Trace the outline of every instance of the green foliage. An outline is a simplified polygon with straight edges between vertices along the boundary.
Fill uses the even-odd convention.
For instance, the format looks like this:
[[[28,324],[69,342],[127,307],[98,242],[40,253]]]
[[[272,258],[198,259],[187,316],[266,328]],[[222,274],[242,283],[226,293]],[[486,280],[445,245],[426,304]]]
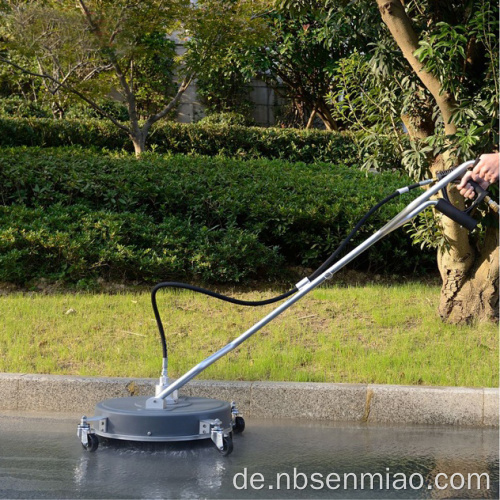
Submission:
[[[24,283],[35,278],[46,277],[74,282],[87,277],[142,279],[174,279],[183,275],[214,282],[239,282],[254,278],[275,278],[283,274],[280,265],[315,267],[329,255],[366,211],[385,195],[410,180],[393,174],[365,174],[342,165],[290,163],[282,161],[254,160],[240,161],[223,158],[146,155],[139,160],[124,154],[96,154],[89,150],[74,148],[45,149],[33,148],[7,148],[0,155],[0,199],[3,204],[0,217],[0,280]],[[416,250],[402,231],[393,233],[355,262],[357,266],[383,272],[387,268],[393,273],[424,269],[434,257]],[[384,207],[362,231],[357,241],[364,239],[406,204],[407,199]]]
[[[165,103],[175,95],[175,87],[173,80],[175,66],[175,53],[176,45],[174,41],[167,38],[163,31],[150,32],[140,36],[139,48],[134,63],[133,75],[138,113],[145,119],[150,115],[158,112],[164,107]]]
[[[419,245],[422,250],[426,248],[431,249],[438,249],[442,251],[449,251],[451,247],[450,242],[443,230],[441,224],[436,224],[436,221],[431,211],[425,211],[418,216],[418,217],[407,224],[407,230],[414,244]]]
[[[424,175],[428,168],[429,157],[433,151],[433,147],[419,140],[410,140],[405,142],[409,143],[409,147],[403,153],[402,164],[407,172],[415,179],[421,179]],[[391,142],[386,150],[390,150]]]
[[[150,142],[152,148],[159,153],[177,153],[235,157],[244,159],[255,158],[274,158],[311,163],[317,161],[342,162],[351,165],[356,154],[352,135],[345,133],[330,133],[316,130],[306,131],[287,129],[248,127],[233,124],[241,119],[237,116],[225,114],[206,118],[203,123],[191,124],[184,124],[169,122],[158,124],[152,131]],[[105,120],[68,120],[16,119],[0,118],[0,146],[43,146],[47,147],[64,146],[73,144],[88,147],[131,150],[131,146],[125,133]],[[211,124],[215,119],[219,124]]]
[[[341,116],[332,114],[328,107],[328,97],[343,92],[345,83],[335,76],[338,65],[355,53],[368,53],[373,34],[379,29],[379,23],[373,21],[379,16],[375,2],[362,2],[362,7],[358,6],[359,2],[331,2],[323,1],[307,2],[291,0],[276,1],[276,9],[268,15],[270,29],[273,34],[273,44],[268,44],[256,55],[256,64],[263,78],[276,84],[285,86],[285,94],[297,108],[297,114],[301,114],[302,126],[308,121],[311,111],[315,109],[327,128],[344,129],[350,127],[350,123],[344,121]],[[364,82],[356,75],[356,81]]]
[[[48,106],[39,103],[31,100],[24,99],[17,95],[13,95],[5,98],[0,98],[0,117],[38,118],[51,118],[52,114]]]
[[[318,115],[332,130],[337,125],[332,121],[327,108],[324,97],[327,93],[331,83],[329,75],[334,64],[337,54],[326,47],[320,36],[322,32],[315,16],[311,14],[293,18],[289,11],[270,11],[265,16],[272,39],[254,51],[251,64],[252,68],[260,78],[274,88],[293,108],[293,112],[283,115],[283,125],[288,126],[305,127],[314,108]]]
[[[106,279],[160,280],[167,275],[170,279],[180,278],[185,275],[195,275],[205,281],[228,282],[238,282],[258,273],[264,268],[270,274],[279,265],[281,260],[274,249],[265,247],[251,233],[232,227],[217,231],[212,231],[204,226],[168,216],[157,222],[150,216],[142,213],[122,212],[92,208],[80,204],[68,206],[58,203],[45,207],[31,208],[21,205],[0,208],[0,280],[23,284],[34,279],[44,278],[74,282],[102,277]]]
[[[232,111],[230,112],[226,112],[214,113],[210,114],[203,118],[197,123],[200,125],[215,125],[238,126],[244,126],[248,124],[246,119],[244,115]]]
[[[269,38],[268,29],[261,15],[266,6],[267,0],[197,0],[193,5],[192,14],[185,25],[188,31],[189,37],[185,41],[185,46],[188,50],[185,57],[186,65],[199,76],[205,79],[211,74],[225,76],[237,74],[246,79],[250,76],[247,64],[251,61],[248,57],[252,49],[266,43]]]
[[[76,99],[86,103],[128,134],[139,154],[143,152],[145,140],[152,124],[173,114],[180,98],[196,74],[200,78],[211,79],[211,71],[233,71],[234,54],[247,49],[250,45],[263,42],[266,34],[259,16],[254,16],[256,0],[239,0],[229,3],[222,0],[200,0],[194,3],[187,0],[145,0],[140,2],[87,0],[75,3],[69,0],[38,2],[13,1],[0,5],[0,38],[1,62],[19,71],[41,79],[46,94],[52,102],[55,114],[62,118],[69,104]],[[111,92],[118,93],[128,109],[128,124],[117,120],[114,115],[98,105],[98,101],[106,98]],[[27,59],[26,63],[16,63],[18,57]],[[182,42],[182,50],[176,50],[176,42]]]
[[[197,93],[208,114],[231,113],[236,113],[246,116],[250,116],[253,105],[250,99],[248,81],[246,77],[236,68],[231,64],[228,69],[218,67],[207,67],[205,71],[197,76],[196,87]]]
[[[23,99],[29,101],[39,99],[43,95],[41,91],[41,81],[34,81],[30,76],[17,73],[11,66],[4,64],[0,64],[0,97],[7,98],[14,96],[18,96]],[[15,53],[10,53],[9,56],[12,61],[31,70],[36,70],[32,59],[23,57]],[[0,48],[2,57],[7,54],[5,54],[0,33]]]
[[[40,119],[0,118],[0,146],[63,146],[75,144],[91,147],[105,147],[111,149],[121,149],[128,145],[126,134],[105,120],[68,120]]]
[[[441,91],[449,94],[456,103],[452,120],[458,127],[457,133],[449,137],[445,136],[442,118],[433,98],[405,59],[390,33],[381,21],[376,2],[365,0],[354,2],[278,0],[278,7],[297,16],[315,16],[319,37],[330,50],[338,55],[332,68],[328,95],[333,117],[341,126],[365,133],[359,145],[364,168],[381,168],[392,163],[381,160],[387,157],[402,157],[401,164],[410,175],[417,177],[424,175],[435,157],[447,151],[456,162],[498,148],[499,67],[498,6],[489,0],[447,2],[405,2],[404,7],[419,41],[419,47],[415,54],[424,65],[425,70],[437,77],[442,86]],[[412,138],[409,145],[407,130]]]
[[[69,105],[64,115],[64,119],[75,120],[102,120],[104,119],[102,115],[94,109],[81,102],[76,102],[73,104]],[[126,105],[111,99],[96,99],[96,102],[100,108],[106,112],[108,116],[111,116],[115,119],[121,122],[125,122],[129,120],[129,115]]]
[[[0,118],[29,118],[33,119],[40,118],[44,118],[53,119],[53,115],[49,105],[43,102],[23,98],[15,94],[8,97],[0,98]],[[64,117],[71,120],[103,119],[102,115],[93,109],[79,102],[67,106]],[[108,99],[97,100],[98,106],[111,116],[120,121],[127,121],[129,117],[126,106],[116,101]]]
[[[332,73],[337,85],[327,96],[334,117],[345,126],[360,132],[358,145],[362,168],[367,169],[374,168],[378,170],[392,167],[396,158],[403,159],[407,173],[419,176],[421,166],[407,160],[404,152],[408,144],[408,135],[404,133],[401,117],[407,111],[405,107],[413,105],[418,97],[418,92],[413,93],[409,103],[401,99],[401,87],[416,90],[415,81],[409,77],[400,81],[394,80],[393,73],[401,70],[400,61],[392,59],[391,49],[379,42],[371,53],[360,53],[356,51],[341,60]]]
[[[261,16],[259,11],[265,7],[265,1],[245,0],[199,0],[192,24],[189,28],[193,35],[186,42],[187,49],[186,64],[196,72],[197,84],[197,94],[209,113],[235,112],[250,118],[252,106],[249,96],[249,83],[255,73],[252,55],[254,49],[268,43],[269,35],[266,24]]]
[[[458,104],[452,120],[459,127],[449,146],[445,143],[433,148],[435,154],[449,148],[456,158],[471,158],[480,153],[490,152],[494,147],[498,147],[498,114],[500,93],[499,84],[499,31],[498,6],[486,0],[476,0],[452,15],[441,15],[439,21],[422,30],[422,38],[415,54],[424,65],[425,69],[438,77],[442,85],[442,91],[451,94]]]

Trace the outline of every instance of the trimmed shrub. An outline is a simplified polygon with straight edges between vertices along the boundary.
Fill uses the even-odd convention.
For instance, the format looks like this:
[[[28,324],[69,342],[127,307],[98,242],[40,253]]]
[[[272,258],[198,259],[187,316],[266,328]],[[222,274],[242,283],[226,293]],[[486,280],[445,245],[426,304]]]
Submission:
[[[52,147],[76,145],[90,147],[116,149],[123,149],[129,140],[126,134],[110,122],[102,120],[62,120],[35,118],[0,118],[0,146],[33,146]]]
[[[81,148],[6,148],[0,154],[0,199],[4,205],[0,222],[0,279],[21,282],[44,275],[72,280],[87,273],[112,277],[168,279],[182,275],[197,276],[205,281],[224,282],[240,282],[252,278],[275,277],[280,274],[279,265],[316,267],[327,257],[368,209],[394,189],[411,182],[408,178],[392,173],[369,174],[341,165],[293,163],[276,160],[258,160],[240,161],[224,158],[146,155],[139,160],[127,154],[97,154]],[[388,236],[354,262],[357,267],[394,273],[412,272],[434,266],[434,256],[413,247],[404,231],[400,230]],[[355,241],[360,242],[403,208],[416,195],[410,194],[385,207],[371,219]]]
[[[264,158],[311,163],[318,161],[352,164],[357,155],[353,137],[346,133],[334,133],[324,131],[250,127],[222,123],[216,124],[210,123],[185,124],[169,122],[163,122],[152,129],[148,138],[148,147],[158,153],[177,153],[193,155],[224,156],[243,159]],[[0,146],[30,146],[53,147],[76,145],[114,150],[133,151],[132,142],[125,132],[106,120],[71,120],[0,118]]]
[[[259,274],[263,269],[275,276],[273,272],[282,261],[275,249],[267,247],[259,242],[255,235],[234,227],[214,232],[203,226],[173,217],[165,217],[159,224],[146,214],[126,212],[119,213],[102,210],[93,210],[84,205],[66,206],[58,204],[45,208],[33,208],[21,206],[0,207],[0,280],[22,284],[38,278],[76,282],[83,279],[103,277],[109,279],[159,280],[167,276],[172,280],[186,275],[198,277],[205,281],[228,282],[238,282]]]

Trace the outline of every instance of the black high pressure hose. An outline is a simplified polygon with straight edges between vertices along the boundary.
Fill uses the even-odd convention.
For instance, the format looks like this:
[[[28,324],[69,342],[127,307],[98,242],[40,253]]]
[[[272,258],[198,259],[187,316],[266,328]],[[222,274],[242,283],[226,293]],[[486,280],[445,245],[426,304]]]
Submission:
[[[233,304],[253,307],[271,304],[287,298],[297,292],[299,288],[295,287],[284,294],[268,299],[259,301],[248,301],[237,299],[193,285],[177,282],[163,282],[158,284],[152,289],[151,296],[153,310],[158,327],[161,339],[163,358],[167,359],[167,348],[165,334],[163,326],[157,305],[156,296],[159,289],[166,288],[176,288],[185,289],[204,294]],[[350,241],[356,234],[364,224],[368,218],[385,204],[401,194],[422,186],[424,183],[418,183],[395,191],[374,206],[363,216],[352,230],[339,246],[321,266],[308,277],[309,281],[313,280],[323,273],[327,268],[331,266]]]
[[[402,193],[399,191],[395,191],[374,206],[361,218],[357,224],[345,239],[341,243],[339,246],[321,266],[308,277],[309,281],[312,281],[320,275],[333,264],[335,260],[340,254],[350,241],[356,234],[370,216],[385,204]]]
[[[158,284],[153,288],[151,293],[152,305],[155,317],[158,327],[161,339],[162,346],[163,358],[167,358],[167,351],[166,340],[164,331],[156,300],[157,291],[162,288],[166,288],[170,287],[174,288],[187,289],[195,292],[200,293],[228,302],[238,305],[249,306],[260,306],[270,304],[284,299],[292,295],[297,291],[297,287],[279,296],[261,301],[246,301],[230,297],[196,286],[184,283],[176,282],[163,282]]]

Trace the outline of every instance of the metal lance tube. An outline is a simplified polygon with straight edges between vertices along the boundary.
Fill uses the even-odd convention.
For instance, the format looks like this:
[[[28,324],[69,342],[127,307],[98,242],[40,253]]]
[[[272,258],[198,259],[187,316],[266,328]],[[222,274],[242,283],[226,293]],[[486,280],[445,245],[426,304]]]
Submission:
[[[431,197],[438,193],[444,187],[457,178],[462,176],[474,163],[474,159],[463,163],[408,205],[397,215],[370,237],[334,264],[314,280],[300,287],[298,292],[234,340],[195,366],[167,387],[157,395],[147,400],[145,408],[154,409],[161,409],[165,407],[165,398],[180,388],[216,361],[234,349],[312,290],[328,279],[375,243],[417,215],[423,210],[435,204],[435,201],[429,201]]]

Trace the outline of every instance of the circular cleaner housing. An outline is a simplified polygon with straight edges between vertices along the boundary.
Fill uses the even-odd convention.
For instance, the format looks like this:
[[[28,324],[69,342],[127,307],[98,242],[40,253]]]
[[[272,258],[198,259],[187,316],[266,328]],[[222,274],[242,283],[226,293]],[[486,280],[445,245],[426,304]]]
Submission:
[[[232,452],[232,433],[242,431],[244,427],[244,422],[234,404],[219,400],[199,397],[179,397],[175,403],[169,404],[162,409],[147,409],[146,404],[148,397],[142,396],[106,399],[95,406],[95,417],[90,418],[82,417],[81,423],[78,427],[78,434],[84,447],[91,452],[98,448],[98,441],[95,437],[141,442],[164,442],[187,441],[209,439],[213,441],[221,453],[228,454]],[[90,428],[90,422],[95,423],[95,428]]]

